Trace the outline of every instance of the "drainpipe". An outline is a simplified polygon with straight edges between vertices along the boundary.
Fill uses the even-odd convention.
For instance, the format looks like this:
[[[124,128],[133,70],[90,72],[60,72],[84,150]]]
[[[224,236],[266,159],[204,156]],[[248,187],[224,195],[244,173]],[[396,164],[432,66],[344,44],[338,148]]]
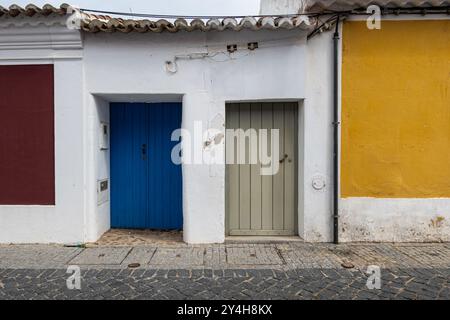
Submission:
[[[339,241],[339,124],[339,90],[339,43],[340,39],[339,28],[340,17],[338,15],[336,22],[336,27],[333,39],[334,58],[333,67],[333,80],[334,84],[333,93],[333,243],[338,245]]]

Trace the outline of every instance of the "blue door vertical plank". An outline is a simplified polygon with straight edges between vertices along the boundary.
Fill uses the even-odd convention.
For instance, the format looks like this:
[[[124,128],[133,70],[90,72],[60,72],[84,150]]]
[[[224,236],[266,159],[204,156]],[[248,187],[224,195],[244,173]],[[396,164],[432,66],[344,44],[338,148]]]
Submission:
[[[120,138],[120,143],[124,144],[124,153],[119,154],[119,156],[123,162],[123,168],[118,168],[127,173],[122,178],[120,186],[120,194],[122,205],[122,210],[120,213],[120,226],[125,226],[129,225],[132,226],[130,222],[130,217],[128,213],[134,211],[133,194],[134,187],[133,185],[135,181],[133,163],[135,150],[133,144],[133,131],[134,113],[129,111],[130,105],[123,105],[123,109],[124,119],[123,123],[119,123],[118,125],[124,125],[125,130]]]
[[[147,113],[148,107],[144,104],[135,104],[128,108],[133,114],[133,126],[132,130],[133,152],[133,158],[131,166],[133,167],[133,172],[132,176],[134,180],[133,185],[133,214],[127,216],[132,219],[129,224],[135,228],[145,227],[148,208],[147,207],[148,175],[147,171],[148,169],[148,132]]]
[[[110,155],[111,175],[111,226],[113,227],[125,225],[123,220],[126,215],[127,201],[129,195],[126,189],[127,179],[126,177],[131,175],[131,168],[128,164],[130,161],[126,157],[131,155],[131,144],[127,143],[130,127],[130,120],[126,112],[125,106],[122,104],[115,103],[111,104],[110,115],[111,136],[110,137],[111,151]]]
[[[171,210],[171,197],[173,190],[171,190],[171,159],[169,153],[164,153],[162,158],[162,162],[164,165],[164,172],[165,176],[162,187],[164,200],[167,204],[166,213],[168,214],[163,214],[162,217],[163,224],[167,226],[171,226],[171,217],[173,216],[173,212]],[[167,139],[163,139],[162,142],[163,148],[167,150],[171,150],[170,146],[171,122],[172,119],[170,117],[171,105],[163,104],[162,107],[162,132],[164,137],[168,137]]]
[[[163,220],[163,224],[169,227],[173,226],[171,221],[175,213],[172,210],[172,200],[173,192],[174,190],[170,187],[174,186],[174,182],[172,178],[172,169],[171,165],[172,163],[171,158],[169,152],[163,154],[162,162],[163,162],[165,168],[164,172],[166,177],[163,180],[163,185],[162,189],[164,193],[163,195],[165,203],[167,203],[166,214],[162,215]],[[162,143],[165,150],[171,150],[170,138],[172,130],[172,124],[173,120],[170,116],[172,109],[172,105],[168,104],[162,104],[162,125],[163,139]]]
[[[152,170],[152,165],[155,161],[155,157],[158,151],[155,146],[156,135],[150,133],[154,127],[153,123],[154,119],[154,109],[151,104],[148,108],[147,122],[149,130],[148,133],[148,139],[149,143],[148,154],[149,161],[148,162],[148,182],[149,186],[148,191],[148,207],[147,218],[149,226],[157,226],[157,221],[154,214],[156,207],[156,201],[154,201],[154,198],[158,189],[156,185],[156,174],[154,170]]]
[[[157,148],[156,142],[158,138],[156,134],[152,134],[155,130],[155,123],[158,123],[155,119],[156,114],[155,109],[152,104],[149,108],[148,116],[149,132],[149,160],[148,164],[149,168],[148,170],[149,174],[149,192],[148,196],[149,200],[149,205],[148,218],[151,225],[158,225],[158,218],[156,214],[157,211],[158,201],[155,201],[158,193],[159,188],[157,184],[158,178],[158,172],[153,169],[154,164],[157,160],[157,156],[160,151]]]
[[[182,229],[183,224],[182,207],[182,170],[181,165],[177,165],[170,161],[171,193],[171,218],[170,223],[173,227],[178,229]],[[173,103],[169,106],[171,111],[170,114],[169,119],[171,119],[171,126],[169,130],[171,135],[172,131],[181,127],[181,122],[182,108],[181,104],[177,103]],[[179,142],[178,141],[169,141],[171,151]]]
[[[175,182],[173,179],[173,173],[171,155],[168,153],[164,155],[164,163],[167,163],[167,175],[165,187],[165,193],[166,200],[168,204],[167,211],[168,214],[164,215],[164,223],[169,226],[174,226],[174,215],[173,204],[175,200],[174,196],[175,190],[171,187],[175,187]],[[169,137],[170,137],[173,130],[172,126],[173,120],[173,112],[174,108],[172,104],[166,104],[163,106],[163,110],[164,134]],[[172,150],[170,138],[165,141],[166,149]]]
[[[120,216],[117,212],[120,212],[120,197],[118,197],[118,188],[120,180],[121,170],[119,170],[119,162],[116,154],[119,152],[120,145],[117,138],[121,135],[121,127],[116,128],[116,124],[120,123],[121,118],[122,114],[120,109],[120,105],[116,104],[111,104],[110,107],[110,168],[111,175],[110,180],[110,197],[111,205],[110,203],[111,217],[111,228],[120,224],[118,220]]]
[[[173,214],[171,216],[172,225],[178,229],[182,229],[182,184],[181,165],[176,165],[171,160],[170,164],[171,168],[171,185],[173,185],[172,200],[172,210]],[[171,118],[173,121],[171,129],[177,129],[181,127],[181,104],[172,104],[171,109]],[[174,141],[174,142],[170,141],[170,148],[171,150],[180,142]]]
[[[158,155],[157,167],[154,168],[155,171],[159,169],[160,173],[159,184],[159,198],[161,201],[159,202],[160,206],[158,206],[159,211],[158,214],[159,220],[159,224],[164,227],[166,226],[165,221],[165,213],[167,213],[168,201],[167,203],[166,197],[167,197],[165,184],[167,180],[167,164],[164,160],[164,152],[160,152]],[[158,150],[165,150],[164,127],[165,126],[164,119],[164,109],[162,104],[158,104],[154,106],[157,108],[158,117],[157,115],[158,121],[157,131],[156,135],[159,137],[158,142]]]
[[[161,201],[158,201],[158,213],[157,213],[159,225],[163,228],[167,228],[164,222],[164,216],[166,212],[168,204],[165,196],[166,192],[165,188],[165,184],[167,177],[167,163],[164,162],[164,156],[165,152],[162,150],[166,150],[164,146],[165,139],[164,138],[164,121],[163,114],[164,110],[161,104],[157,104],[155,105],[157,112],[157,120],[158,118],[157,130],[154,134],[158,137],[157,144],[157,149],[159,150],[156,165],[153,170],[159,170],[158,180],[158,184],[159,188],[158,197]]]
[[[171,150],[178,142],[171,142],[171,132],[181,127],[181,104],[177,103],[156,104],[120,103],[112,103],[110,111],[111,139],[111,227],[130,228],[175,229],[181,229],[183,224],[182,215],[182,183],[181,166],[174,164],[171,160]]]

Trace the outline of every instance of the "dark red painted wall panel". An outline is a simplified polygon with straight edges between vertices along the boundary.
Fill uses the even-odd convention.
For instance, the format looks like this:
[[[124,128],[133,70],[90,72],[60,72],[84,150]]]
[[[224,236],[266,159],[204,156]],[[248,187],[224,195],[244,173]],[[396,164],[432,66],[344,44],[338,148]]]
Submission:
[[[17,205],[21,204],[32,205],[51,205],[55,203],[54,142],[54,96],[53,65],[29,65],[15,66],[0,66],[0,204]]]

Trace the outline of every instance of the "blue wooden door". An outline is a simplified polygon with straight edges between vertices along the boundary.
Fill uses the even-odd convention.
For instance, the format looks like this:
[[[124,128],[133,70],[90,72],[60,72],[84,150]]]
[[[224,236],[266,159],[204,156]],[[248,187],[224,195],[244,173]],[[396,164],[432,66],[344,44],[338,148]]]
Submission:
[[[111,103],[110,109],[111,147],[111,228],[181,229],[183,224],[182,215],[182,183],[181,166],[174,164],[171,160],[172,149],[178,142],[171,141],[172,131],[181,127],[181,103],[160,103],[156,104],[136,103]]]

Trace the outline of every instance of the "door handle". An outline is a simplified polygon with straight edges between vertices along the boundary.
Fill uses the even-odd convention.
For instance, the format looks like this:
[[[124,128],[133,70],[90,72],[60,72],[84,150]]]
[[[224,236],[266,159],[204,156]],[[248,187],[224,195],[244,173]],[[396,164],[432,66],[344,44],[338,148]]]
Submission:
[[[147,152],[147,146],[146,144],[142,144],[141,148],[142,158],[144,160],[146,160]]]
[[[288,156],[286,153],[283,158],[279,160],[279,163],[283,163],[288,157]]]

